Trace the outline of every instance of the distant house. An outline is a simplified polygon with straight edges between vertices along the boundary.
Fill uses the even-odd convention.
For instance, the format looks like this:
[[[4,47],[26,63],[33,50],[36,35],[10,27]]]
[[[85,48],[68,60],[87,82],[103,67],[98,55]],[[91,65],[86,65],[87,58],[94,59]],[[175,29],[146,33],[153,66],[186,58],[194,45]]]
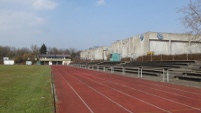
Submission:
[[[14,60],[10,60],[9,57],[3,57],[3,61],[4,65],[14,65],[15,64]]]
[[[32,65],[32,61],[26,61],[26,65]]]
[[[41,65],[69,65],[71,61],[71,56],[67,54],[40,54],[38,57],[39,61]]]

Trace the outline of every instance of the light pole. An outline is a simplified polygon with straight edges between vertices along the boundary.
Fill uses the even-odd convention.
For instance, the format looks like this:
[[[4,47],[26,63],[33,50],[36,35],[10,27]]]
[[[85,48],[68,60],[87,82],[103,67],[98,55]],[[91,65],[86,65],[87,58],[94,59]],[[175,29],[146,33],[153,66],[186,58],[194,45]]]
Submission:
[[[108,49],[107,48],[103,50],[103,61],[105,61],[105,53]]]
[[[87,54],[88,57],[88,60],[90,60],[90,52],[88,52],[88,56]]]

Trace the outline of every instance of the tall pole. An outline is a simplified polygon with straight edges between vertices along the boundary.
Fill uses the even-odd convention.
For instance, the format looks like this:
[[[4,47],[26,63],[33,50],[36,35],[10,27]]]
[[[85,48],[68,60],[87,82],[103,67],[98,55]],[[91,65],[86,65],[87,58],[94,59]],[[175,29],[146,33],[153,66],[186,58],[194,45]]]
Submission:
[[[105,50],[103,50],[103,63],[105,60],[104,58],[105,54]]]

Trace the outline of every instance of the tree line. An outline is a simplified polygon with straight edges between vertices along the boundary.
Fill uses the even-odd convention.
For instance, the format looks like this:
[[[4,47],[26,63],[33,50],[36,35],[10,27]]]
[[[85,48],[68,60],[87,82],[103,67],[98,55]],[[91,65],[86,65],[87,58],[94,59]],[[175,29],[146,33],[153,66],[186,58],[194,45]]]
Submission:
[[[30,48],[25,47],[21,48],[12,47],[8,46],[0,46],[0,64],[3,64],[3,57],[10,57],[8,58],[14,60],[16,64],[26,64],[24,63],[28,60],[34,62],[32,63],[36,63],[38,58],[38,55],[41,54],[67,54],[71,55],[71,59],[74,60],[76,60],[80,58],[80,51],[73,48],[63,49],[59,49],[55,47],[46,47],[46,45],[44,44],[40,47],[36,45],[31,45]]]

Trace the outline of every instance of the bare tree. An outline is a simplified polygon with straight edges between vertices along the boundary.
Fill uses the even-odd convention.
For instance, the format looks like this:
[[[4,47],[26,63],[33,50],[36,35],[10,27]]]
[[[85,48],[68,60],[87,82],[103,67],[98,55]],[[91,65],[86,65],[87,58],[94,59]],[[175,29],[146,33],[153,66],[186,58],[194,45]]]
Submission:
[[[53,54],[61,54],[58,48],[54,47],[48,47],[48,53]]]
[[[187,28],[188,32],[186,33],[189,38],[189,43],[186,45],[192,45],[191,41],[197,41],[201,42],[201,0],[189,0],[189,3],[185,6],[183,6],[180,10],[179,8],[178,13],[180,13],[184,16],[181,19],[181,23]],[[199,43],[198,43],[195,45],[199,48],[201,48],[201,44]],[[188,50],[189,52],[191,51],[189,50]],[[194,35],[191,35],[192,34]]]
[[[194,34],[201,35],[201,0],[189,0],[189,3],[178,11],[178,12],[183,14],[184,15],[181,19],[182,24],[188,29],[190,30],[189,32],[190,34]]]
[[[33,55],[38,55],[40,52],[40,48],[36,45],[31,45],[31,47],[30,47]]]

